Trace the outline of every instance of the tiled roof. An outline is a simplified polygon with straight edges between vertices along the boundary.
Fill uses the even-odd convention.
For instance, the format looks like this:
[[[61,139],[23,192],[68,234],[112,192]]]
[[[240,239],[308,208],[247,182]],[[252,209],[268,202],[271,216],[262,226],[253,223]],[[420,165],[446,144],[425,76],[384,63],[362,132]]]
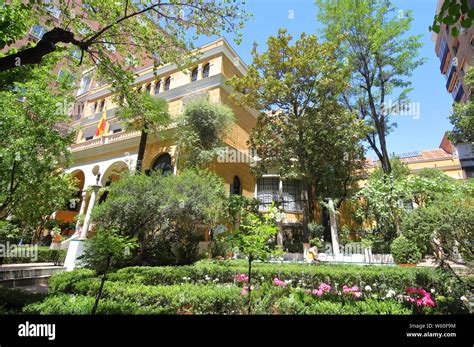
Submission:
[[[440,148],[429,150],[423,150],[418,152],[414,152],[407,154],[403,154],[399,155],[401,162],[407,163],[419,161],[440,159],[451,159],[453,155]]]

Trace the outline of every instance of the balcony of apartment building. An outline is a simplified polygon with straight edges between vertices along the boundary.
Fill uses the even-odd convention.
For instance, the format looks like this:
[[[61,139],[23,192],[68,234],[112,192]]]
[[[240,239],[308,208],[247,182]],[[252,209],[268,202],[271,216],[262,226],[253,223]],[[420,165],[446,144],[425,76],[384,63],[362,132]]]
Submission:
[[[451,54],[448,45],[447,40],[445,36],[442,36],[440,45],[439,47],[438,56],[440,59],[440,70],[442,74],[446,74],[446,73],[448,69],[449,63],[451,59]]]
[[[457,78],[457,80],[454,85],[452,89],[452,90],[447,89],[450,91],[455,102],[461,102],[464,98],[465,92],[460,78]]]

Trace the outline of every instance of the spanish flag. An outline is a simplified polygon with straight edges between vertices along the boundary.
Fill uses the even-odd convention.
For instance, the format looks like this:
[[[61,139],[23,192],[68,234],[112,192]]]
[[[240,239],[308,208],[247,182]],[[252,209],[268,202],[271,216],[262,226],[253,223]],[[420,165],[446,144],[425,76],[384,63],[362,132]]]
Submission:
[[[101,136],[107,133],[108,131],[109,125],[106,119],[106,111],[104,108],[104,110],[96,131],[95,136]]]

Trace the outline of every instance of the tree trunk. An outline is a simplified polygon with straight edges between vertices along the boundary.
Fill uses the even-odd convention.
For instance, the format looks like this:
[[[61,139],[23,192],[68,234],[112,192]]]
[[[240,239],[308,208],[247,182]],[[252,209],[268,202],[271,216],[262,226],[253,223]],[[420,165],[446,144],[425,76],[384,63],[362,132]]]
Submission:
[[[284,233],[283,226],[283,222],[281,221],[277,223],[278,228],[277,235],[277,245],[283,247]]]
[[[330,197],[328,200],[328,210],[330,222],[331,238],[332,243],[333,253],[335,257],[339,255],[340,254],[339,245],[338,235],[337,224],[337,218],[333,200]]]
[[[249,269],[248,267],[249,272],[248,279],[248,292],[249,296],[248,305],[248,313],[250,316],[252,311],[251,307],[252,303],[251,296],[251,273],[252,261],[253,259],[251,255],[249,255],[248,261]]]
[[[302,181],[303,206],[303,217],[302,221],[303,235],[303,242],[308,242],[309,238],[309,230],[308,225],[310,221],[310,214],[308,194],[308,185],[307,178],[303,178]]]
[[[148,135],[148,130],[146,126],[142,129],[140,140],[138,152],[136,167],[136,172],[141,172],[142,168],[142,165],[144,157],[146,146],[147,139]]]
[[[96,298],[92,311],[91,315],[96,315],[97,308],[101,297],[102,295],[104,285],[106,280],[106,276],[109,268],[110,266],[111,258],[110,256],[107,260],[107,264],[106,269],[101,280],[101,283]]]
[[[380,148],[383,156],[381,164],[382,164],[382,168],[385,174],[390,174],[391,172],[391,166],[388,152],[386,143],[385,134],[380,134],[379,132],[378,136],[379,135]]]

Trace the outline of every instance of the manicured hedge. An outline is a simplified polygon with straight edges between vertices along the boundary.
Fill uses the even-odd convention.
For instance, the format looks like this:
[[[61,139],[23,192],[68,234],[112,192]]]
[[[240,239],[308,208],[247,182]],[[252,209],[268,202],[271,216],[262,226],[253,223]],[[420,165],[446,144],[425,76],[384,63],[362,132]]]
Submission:
[[[104,298],[99,305],[98,314],[241,314],[246,312],[245,300],[239,293],[240,289],[234,286],[210,285],[196,285],[148,286],[115,282],[105,284]],[[308,296],[306,301],[292,296],[280,298],[270,304],[260,303],[257,296],[254,310],[256,314],[400,314],[412,314],[411,310],[395,300],[375,300],[336,302],[313,299]],[[78,281],[74,286],[75,295],[65,294],[56,294],[39,303],[33,303],[24,309],[24,313],[35,314],[90,314],[94,301],[94,296],[100,283],[96,278]]]
[[[290,296],[281,298],[276,302],[273,308],[273,313],[278,314],[307,315],[356,315],[360,314],[371,315],[383,315],[387,314],[396,315],[407,315],[412,314],[412,310],[398,302],[394,300],[383,301],[372,299],[368,299],[364,301],[332,302],[334,301],[314,301],[309,304],[306,302],[300,300],[296,300]]]
[[[64,294],[47,297],[47,299],[42,302],[30,304],[24,308],[23,312],[29,314],[57,314],[62,315],[66,314],[83,315],[87,315],[91,314],[95,299],[93,296],[89,296],[77,295],[73,296]],[[141,314],[140,309],[138,305],[133,303],[116,302],[111,300],[102,300],[97,310],[98,314]]]
[[[336,265],[278,264],[268,264],[258,263],[253,266],[253,278],[257,281],[272,281],[274,277],[286,280],[290,280],[295,284],[299,282],[309,287],[318,285],[322,282],[347,286],[357,285],[362,287],[366,285],[383,285],[397,291],[402,291],[411,286],[417,286],[425,288],[438,288],[444,283],[437,271],[429,268],[422,268],[391,266],[370,266]],[[206,283],[214,281],[221,283],[233,283],[235,275],[239,273],[247,273],[247,268],[242,261],[235,264],[227,262],[214,262],[204,261],[191,266],[171,267],[131,267],[122,269],[110,275],[109,280],[133,283],[139,283],[147,285],[166,285],[179,284],[184,282],[199,283]]]
[[[149,314],[184,314],[188,313],[197,314],[236,314],[240,313],[243,302],[240,292],[240,288],[232,285],[225,286],[193,285],[149,286],[138,284],[129,284],[118,282],[106,282],[104,287],[103,296],[104,302],[109,302],[111,312],[104,309],[103,313],[122,313]],[[88,313],[88,307],[92,308],[89,301],[81,296],[94,298],[98,290],[100,280],[96,278],[90,278],[77,281],[69,289],[81,298],[79,309],[74,301],[68,300],[62,305],[59,299],[52,299],[56,297],[65,298],[64,294],[56,293],[41,304],[36,304],[27,308],[25,312],[31,313],[52,314],[81,313]],[[119,308],[115,309],[114,303],[120,303],[124,305],[123,312],[118,312]],[[53,307],[47,307],[46,302],[50,302]]]
[[[48,246],[37,246],[37,259],[33,259],[29,257],[7,257],[3,258],[3,264],[10,264],[31,263],[35,263],[54,262],[54,253],[52,253],[56,251],[51,250]],[[67,249],[62,249],[64,250],[59,250],[59,260],[62,264],[65,259],[67,253]],[[35,249],[32,247],[27,247],[32,251]],[[21,245],[17,247],[22,247]]]
[[[436,307],[422,312],[444,314],[465,313],[466,309],[459,299],[463,294],[453,277],[439,271],[427,268],[370,266],[286,264],[257,263],[253,266],[254,282],[253,307],[254,313],[267,314],[410,314],[419,311],[406,303],[400,303],[393,297],[385,297],[389,290],[404,295],[407,287],[423,288],[428,291],[433,290],[439,300]],[[105,304],[99,312],[105,314],[240,314],[246,312],[245,299],[240,292],[243,283],[235,282],[235,274],[247,272],[246,263],[241,261],[202,261],[190,266],[158,267],[129,267],[110,274],[104,288],[103,299]],[[43,303],[30,305],[26,312],[49,314],[88,313],[99,286],[99,280],[91,270],[82,269],[56,274],[50,280],[50,297]],[[331,285],[337,291],[341,291],[343,285],[351,286],[356,284],[364,293],[362,300],[345,300],[343,295],[320,298],[307,294],[308,290],[316,289],[323,282]],[[291,280],[290,284],[282,288],[272,283],[275,277],[284,280]],[[61,301],[58,297],[65,299],[64,294],[74,294],[78,301],[71,299]],[[364,289],[368,285],[374,289]]]
[[[49,293],[68,293],[72,291],[74,284],[81,280],[94,277],[95,273],[93,270],[87,269],[79,269],[69,272],[64,272],[58,273],[54,275],[49,279],[48,283],[48,287]]]

